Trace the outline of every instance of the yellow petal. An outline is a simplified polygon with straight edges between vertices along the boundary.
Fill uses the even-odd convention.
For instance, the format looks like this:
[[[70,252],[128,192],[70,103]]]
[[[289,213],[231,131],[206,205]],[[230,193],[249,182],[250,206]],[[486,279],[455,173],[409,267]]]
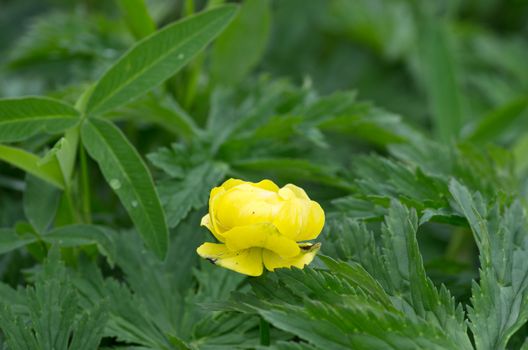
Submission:
[[[220,233],[215,232],[214,226],[213,226],[210,218],[210,214],[206,214],[201,220],[201,226],[204,226],[208,228],[211,233],[215,236],[215,238],[221,242],[224,242],[224,239]]]
[[[205,243],[197,248],[197,252],[201,257],[206,259],[215,264],[242,274],[253,276],[259,276],[263,273],[262,254],[262,248],[253,248],[236,252],[230,251],[225,244]]]
[[[279,190],[279,188],[273,181],[266,179],[257,183],[253,183],[253,185],[262,189],[269,190],[267,191],[278,192]]]
[[[309,200],[290,197],[284,204],[281,209],[275,217],[273,223],[282,234],[296,241],[301,241],[315,239],[320,233],[324,225],[324,212],[317,202]]]
[[[301,251],[297,256],[290,258],[282,258],[274,252],[267,250],[263,250],[263,261],[266,268],[270,271],[272,271],[277,268],[290,268],[294,266],[301,269],[306,265],[310,264],[314,258],[316,254],[320,248],[320,243],[312,245],[313,244],[300,244]]]
[[[224,182],[220,187],[225,188],[223,189],[228,190],[230,189],[241,184],[248,183],[244,181],[243,180],[231,178]]]
[[[279,194],[283,199],[287,200],[293,197],[297,197],[296,198],[309,200],[310,199],[304,190],[301,188],[292,184],[288,184],[279,190]]]
[[[322,230],[324,226],[325,220],[325,215],[323,210],[319,204],[314,201],[310,201],[308,213],[304,222],[304,226],[299,235],[294,239],[297,241],[305,241],[312,240],[318,237]]]
[[[236,227],[224,233],[223,234],[227,246],[230,250],[235,251],[246,249],[254,247],[264,248],[274,252],[282,257],[293,257],[299,254],[300,248],[294,240],[280,234],[276,228],[271,223],[262,223],[258,224],[250,225]]]
[[[209,201],[209,211],[210,221],[214,230],[215,233],[221,234],[223,230],[221,230],[221,229],[216,216],[216,203],[218,202],[219,196],[223,193],[225,193],[225,189],[222,187],[216,187],[211,190]]]
[[[221,233],[234,227],[260,223],[272,222],[274,217],[279,211],[283,203],[279,196],[276,192],[261,188],[249,183],[243,183],[217,195],[212,203],[217,225],[221,229]],[[265,186],[271,186],[269,183]]]

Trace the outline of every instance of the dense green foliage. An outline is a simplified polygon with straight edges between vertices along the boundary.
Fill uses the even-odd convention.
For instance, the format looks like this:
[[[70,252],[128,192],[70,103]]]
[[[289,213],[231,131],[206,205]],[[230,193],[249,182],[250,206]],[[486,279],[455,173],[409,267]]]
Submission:
[[[3,0],[0,19],[0,348],[13,350],[168,349],[274,349],[278,350],[377,349],[528,349],[528,205],[526,201],[528,165],[528,1],[296,0],[192,1],[130,1]],[[291,182],[301,186],[326,209],[326,227],[318,239],[323,247],[315,262],[304,270],[285,269],[253,279],[201,261],[194,249],[211,236],[198,224],[206,209],[209,190],[231,176],[253,181],[269,178],[281,185]]]

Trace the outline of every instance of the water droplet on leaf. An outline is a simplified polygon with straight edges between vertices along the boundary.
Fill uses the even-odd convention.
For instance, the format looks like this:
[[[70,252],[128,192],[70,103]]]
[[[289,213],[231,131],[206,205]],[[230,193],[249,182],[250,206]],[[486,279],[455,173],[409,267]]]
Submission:
[[[121,182],[117,179],[111,179],[109,183],[112,189],[117,190],[121,187]]]
[[[134,202],[133,200],[131,204],[132,206],[132,207],[136,208],[138,206],[138,202],[134,200]]]
[[[176,57],[180,60],[184,59],[185,55],[182,53],[181,53]]]

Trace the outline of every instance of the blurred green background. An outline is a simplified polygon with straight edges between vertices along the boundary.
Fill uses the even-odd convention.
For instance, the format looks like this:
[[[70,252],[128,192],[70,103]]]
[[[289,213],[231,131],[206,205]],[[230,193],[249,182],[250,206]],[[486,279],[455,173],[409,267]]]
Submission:
[[[305,188],[311,197],[321,202],[327,213],[328,223],[322,237],[324,254],[350,261],[358,254],[355,242],[347,242],[348,219],[364,220],[369,227],[377,228],[393,198],[416,210],[423,222],[418,237],[427,272],[435,283],[445,282],[459,301],[468,301],[471,279],[477,276],[478,254],[466,222],[457,214],[447,187],[450,176],[503,205],[518,196],[524,206],[528,182],[528,0],[451,0],[439,1],[393,0],[239,0],[241,7],[238,17],[214,43],[174,76],[146,96],[103,116],[116,122],[146,161],[155,179],[171,230],[170,257],[163,267],[154,257],[134,281],[136,268],[143,263],[142,246],[136,241],[122,244],[128,252],[118,264],[145,300],[163,308],[146,284],[139,280],[157,269],[154,277],[164,281],[167,275],[182,277],[173,284],[202,301],[224,298],[242,281],[236,276],[218,291],[208,284],[210,270],[199,263],[193,249],[207,234],[197,225],[205,209],[210,188],[231,176],[255,181],[269,177],[281,185],[291,181]],[[43,95],[75,102],[128,48],[155,29],[225,1],[220,0],[198,1],[155,0],[146,2],[152,21],[138,27],[131,9],[138,0],[0,0],[0,97]],[[15,227],[23,233],[31,229],[27,206],[36,195],[34,179],[6,163],[0,163],[0,227]],[[95,224],[121,228],[131,228],[130,218],[92,161],[88,162],[92,217]],[[25,282],[24,269],[38,267],[45,254],[32,248],[27,251],[10,249],[0,259],[0,276],[12,286]],[[44,156],[58,139],[57,135],[38,135],[15,146]],[[55,207],[50,210],[54,228],[73,223]],[[182,339],[201,339],[208,329],[198,336],[167,322]],[[99,258],[101,273],[122,279],[122,271],[110,269]],[[80,202],[79,175],[74,174],[73,193]],[[201,288],[213,290],[212,295],[200,295]],[[59,194],[53,194],[54,205],[59,206]],[[67,259],[67,265],[76,267],[77,261]],[[177,267],[180,256],[186,265]],[[164,285],[169,292],[172,280]]]

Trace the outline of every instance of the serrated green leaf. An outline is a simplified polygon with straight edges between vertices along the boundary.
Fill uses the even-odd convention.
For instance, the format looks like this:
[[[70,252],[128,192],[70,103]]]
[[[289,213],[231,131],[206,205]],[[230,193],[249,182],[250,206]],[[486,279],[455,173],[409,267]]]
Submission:
[[[458,206],[458,210],[465,216],[471,228],[480,253],[480,280],[478,284],[474,282],[472,288],[472,306],[469,310],[470,326],[472,330],[477,349],[494,350],[506,349],[509,340],[514,333],[525,324],[528,317],[528,305],[526,301],[528,297],[528,246],[526,240],[527,232],[526,227],[527,223],[526,212],[519,202],[515,202],[510,206],[502,208],[497,204],[490,206],[479,193],[472,195],[468,189],[453,179],[450,184],[450,191]]]
[[[140,234],[145,242],[160,258],[164,258],[167,250],[168,232],[164,211],[162,207],[150,173],[137,151],[118,128],[108,121],[92,118],[83,124],[81,130],[82,143],[92,158],[98,163],[103,175],[110,186],[118,196],[126,209]]]
[[[162,182],[159,186],[159,191],[161,199],[167,214],[167,218],[169,227],[176,227],[183,218],[188,214],[191,209],[198,209],[202,207],[206,204],[210,189],[219,183],[225,176],[227,169],[226,165],[207,162],[190,170],[186,175],[183,180],[170,180]]]
[[[115,64],[106,72],[96,85],[86,107],[86,112],[91,115],[101,114],[126,103],[140,96],[161,83],[175,73],[188,62],[224,29],[236,12],[236,6],[223,6],[185,19],[168,26],[141,41],[133,47]]]
[[[14,99],[0,99],[0,142],[15,142],[24,140],[39,133],[57,134],[76,125],[80,120],[80,113],[72,107],[60,101],[42,97],[23,97]]]
[[[58,249],[53,248],[42,269],[37,273],[35,285],[21,289],[16,293],[20,296],[19,301],[24,303],[25,312],[16,315],[12,306],[2,303],[2,311],[0,315],[0,327],[6,337],[10,349],[17,350],[49,349],[64,350],[97,350],[106,323],[105,310],[101,307],[86,310],[79,318],[80,310],[77,291],[71,283],[65,267],[59,260]]]

